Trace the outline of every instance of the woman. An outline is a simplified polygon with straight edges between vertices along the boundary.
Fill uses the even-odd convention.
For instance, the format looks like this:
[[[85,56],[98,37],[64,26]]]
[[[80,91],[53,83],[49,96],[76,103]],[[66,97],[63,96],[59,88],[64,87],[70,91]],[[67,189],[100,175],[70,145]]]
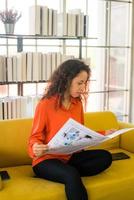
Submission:
[[[111,164],[112,160],[111,155],[108,151],[104,150],[93,150],[81,151],[74,153],[70,155],[66,155],[48,154],[47,151],[49,148],[48,143],[68,119],[72,118],[82,124],[84,123],[84,115],[83,111],[82,100],[88,86],[88,81],[90,77],[90,67],[80,60],[75,59],[73,60],[68,60],[62,63],[56,70],[52,75],[48,89],[38,104],[36,109],[34,118],[33,123],[31,135],[29,139],[29,154],[33,159],[33,170],[38,177],[52,181],[63,183],[65,185],[65,189],[66,195],[68,200],[88,200],[88,196],[85,187],[82,182],[81,177],[84,176],[90,176],[95,175],[99,173],[108,168]]]

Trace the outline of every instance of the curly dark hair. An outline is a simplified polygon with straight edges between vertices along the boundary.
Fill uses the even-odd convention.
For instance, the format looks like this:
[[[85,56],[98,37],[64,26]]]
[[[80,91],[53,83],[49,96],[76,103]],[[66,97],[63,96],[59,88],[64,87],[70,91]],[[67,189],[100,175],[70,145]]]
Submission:
[[[66,61],[65,61],[55,70],[50,78],[50,84],[48,88],[46,93],[44,94],[42,99],[47,98],[49,98],[57,94],[60,96],[60,105],[62,101],[63,100],[65,91],[69,89],[73,78],[74,78],[82,71],[86,71],[88,75],[88,80],[91,72],[91,71],[88,65],[86,65],[83,61],[76,59],[70,59]]]

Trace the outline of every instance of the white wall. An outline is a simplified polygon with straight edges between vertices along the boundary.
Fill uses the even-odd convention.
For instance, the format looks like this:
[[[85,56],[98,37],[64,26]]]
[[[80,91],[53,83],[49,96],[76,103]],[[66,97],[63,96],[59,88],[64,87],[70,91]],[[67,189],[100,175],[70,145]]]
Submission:
[[[130,104],[130,122],[134,123],[134,5],[133,3],[132,14],[132,60],[131,65],[132,63],[131,67],[132,65],[131,72],[131,91],[130,95],[131,93]]]

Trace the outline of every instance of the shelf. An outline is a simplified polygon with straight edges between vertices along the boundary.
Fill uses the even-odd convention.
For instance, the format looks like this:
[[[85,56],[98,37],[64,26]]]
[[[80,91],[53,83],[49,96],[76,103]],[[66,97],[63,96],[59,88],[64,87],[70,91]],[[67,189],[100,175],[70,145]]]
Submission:
[[[110,90],[97,91],[90,91],[89,94],[95,94],[100,93],[104,93],[117,92],[128,92],[130,90],[126,89],[114,89],[112,90],[108,89]]]
[[[22,52],[23,50],[23,39],[33,39],[37,40],[41,39],[46,40],[63,40],[61,41],[68,40],[79,40],[79,45],[80,49],[79,54],[79,58],[82,58],[82,51],[81,53],[82,41],[84,39],[98,39],[95,37],[89,37],[77,36],[73,37],[67,36],[51,36],[35,35],[31,35],[15,34],[0,34],[0,38],[9,39],[16,39],[17,41],[17,52]]]
[[[38,81],[14,81],[10,82],[4,81],[5,82],[0,82],[0,85],[4,85],[15,84],[20,84],[18,83],[22,84],[26,84],[37,83],[48,83],[48,81],[44,80],[40,80]],[[93,81],[97,81],[95,79],[91,79],[90,82]]]
[[[101,1],[113,2],[120,3],[132,3],[132,0],[98,0]]]
[[[41,81],[19,81],[5,82],[0,82],[0,85],[4,85],[15,84],[20,84],[18,83],[22,84],[26,84],[25,83],[27,84],[34,83],[45,83],[49,82],[44,80],[44,81],[39,80]]]
[[[0,38],[9,39],[16,39],[17,41],[17,52],[22,52],[23,50],[23,39],[33,39],[37,40],[41,39],[48,40],[63,40],[61,41],[68,40],[79,40],[79,48],[80,46],[79,56],[80,60],[82,57],[82,49],[81,51],[82,44],[82,40],[85,39],[98,39],[94,37],[92,38],[91,38],[80,36],[76,37],[78,36],[74,37],[64,36],[59,37],[61,36],[51,36],[35,35],[31,35],[15,34],[0,34]]]
[[[50,36],[36,35],[29,35],[15,34],[0,34],[0,38],[15,39],[21,38],[24,39],[56,39],[61,40],[59,39],[63,40],[66,39],[64,40],[69,39],[74,39],[72,40],[77,39],[75,40],[80,39],[98,39],[94,37],[87,38],[89,37],[84,37],[80,36],[76,37],[78,36],[74,37],[66,36]]]

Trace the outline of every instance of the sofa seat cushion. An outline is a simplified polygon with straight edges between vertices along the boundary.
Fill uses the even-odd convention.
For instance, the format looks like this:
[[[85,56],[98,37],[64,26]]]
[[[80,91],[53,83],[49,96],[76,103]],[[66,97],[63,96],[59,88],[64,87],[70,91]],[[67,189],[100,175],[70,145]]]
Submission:
[[[56,200],[65,199],[64,186],[63,184],[57,183],[53,183],[53,182],[34,177],[34,174],[31,165],[23,165],[25,166],[20,166],[5,168],[0,169],[1,170],[7,170],[10,176],[10,180],[7,180],[3,181],[3,188],[0,192],[0,199],[3,200],[48,200],[53,199],[51,200]]]
[[[128,159],[113,161],[111,167],[105,171],[95,176],[91,177],[85,177],[84,180],[85,185],[86,185],[90,195],[89,195],[91,199],[98,200],[134,200],[133,192],[134,188],[134,154],[129,152],[122,149],[115,149],[109,151],[114,153],[117,152],[123,152],[130,156],[130,158]]]
[[[83,177],[83,181],[88,191],[89,197],[96,200],[133,200],[134,176],[133,170],[134,168],[134,154],[128,152],[121,149],[116,149],[111,152],[118,152],[122,151],[127,153],[131,158],[125,160],[113,161],[111,167],[105,171],[95,176],[89,177]],[[31,200],[66,200],[64,189],[64,185],[62,184],[40,179],[34,177],[34,174],[30,165],[23,166],[19,166],[7,168],[1,168],[1,170],[7,170],[11,178],[12,179],[4,181],[3,188],[0,192],[0,199],[5,200],[22,200],[26,199]]]

